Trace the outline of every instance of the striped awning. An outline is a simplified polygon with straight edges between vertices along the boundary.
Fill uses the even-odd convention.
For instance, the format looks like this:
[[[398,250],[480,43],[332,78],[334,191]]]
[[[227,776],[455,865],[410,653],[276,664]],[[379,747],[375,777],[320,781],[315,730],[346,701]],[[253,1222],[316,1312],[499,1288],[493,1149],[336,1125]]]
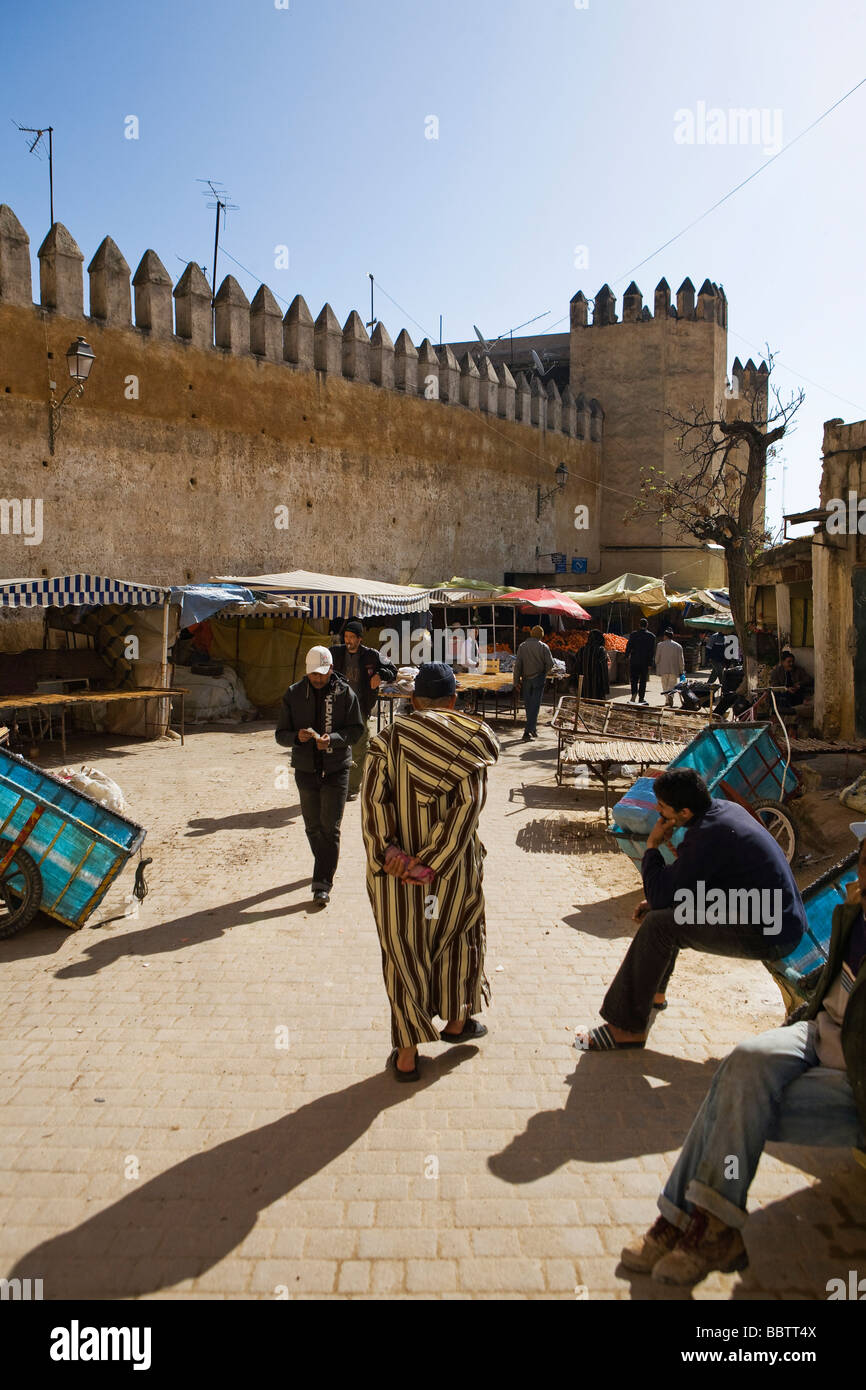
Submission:
[[[52,578],[0,580],[0,608],[33,608],[119,604],[147,607],[162,605],[170,592],[164,588],[88,574],[76,574]]]
[[[424,612],[442,595],[440,590],[338,576],[330,576],[302,571],[296,571],[278,575],[244,576],[215,576],[212,582],[245,586],[255,594],[291,598],[309,607],[310,617],[337,620],[373,617],[392,614]]]

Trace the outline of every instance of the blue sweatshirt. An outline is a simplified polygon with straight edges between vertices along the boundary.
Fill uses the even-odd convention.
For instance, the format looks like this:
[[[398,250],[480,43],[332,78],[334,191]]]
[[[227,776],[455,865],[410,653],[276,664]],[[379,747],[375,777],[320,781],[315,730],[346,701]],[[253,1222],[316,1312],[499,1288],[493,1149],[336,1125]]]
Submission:
[[[678,890],[690,889],[699,904],[712,889],[751,889],[779,891],[780,898],[771,897],[768,901],[781,903],[781,931],[767,937],[774,947],[787,946],[786,955],[796,947],[806,925],[805,909],[790,868],[778,843],[750,812],[736,803],[714,798],[710,808],[689,824],[673,864],[667,865],[659,850],[647,848],[641,866],[645,895],[652,909],[675,908],[684,899],[674,897]]]

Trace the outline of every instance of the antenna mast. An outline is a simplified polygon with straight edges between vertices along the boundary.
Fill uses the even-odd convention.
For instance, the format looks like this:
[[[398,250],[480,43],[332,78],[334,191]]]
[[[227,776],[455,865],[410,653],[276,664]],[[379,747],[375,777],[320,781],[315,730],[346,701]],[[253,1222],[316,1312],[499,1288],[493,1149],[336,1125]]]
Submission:
[[[41,158],[40,142],[44,136],[48,135],[49,185],[50,201],[50,226],[54,226],[53,177],[53,125],[45,128],[30,128],[14,122],[21,133],[34,134],[35,138],[29,145],[29,153],[37,153],[37,157]]]
[[[218,188],[212,180],[206,179],[200,179],[196,181],[207,184],[211,195],[215,201],[209,201],[206,207],[215,209],[215,226],[214,255],[212,279],[212,309],[215,301],[220,222],[220,214],[222,213],[224,227],[227,210],[237,210],[239,206],[228,201],[230,195],[223,188]]]

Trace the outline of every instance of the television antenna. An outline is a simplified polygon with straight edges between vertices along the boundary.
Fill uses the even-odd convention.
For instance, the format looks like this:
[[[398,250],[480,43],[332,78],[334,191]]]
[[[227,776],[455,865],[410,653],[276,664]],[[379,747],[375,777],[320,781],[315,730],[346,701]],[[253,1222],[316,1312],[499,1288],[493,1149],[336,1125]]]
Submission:
[[[49,186],[50,200],[50,226],[54,226],[53,179],[53,126],[42,128],[33,128],[25,127],[13,119],[13,123],[21,133],[34,135],[34,140],[28,143],[30,153],[35,154],[37,158],[42,159],[44,147],[41,142],[46,135],[48,136]]]
[[[496,340],[487,341],[477,325],[473,325],[474,331],[482,346],[484,355],[489,355],[492,349],[501,341],[507,337],[511,338],[511,359],[513,363],[513,334],[521,329],[538,320],[549,315],[551,311],[547,311],[535,316],[500,335]]]
[[[207,202],[206,207],[216,209],[215,224],[214,257],[212,283],[212,308],[215,300],[220,222],[220,214],[222,214],[224,229],[227,210],[237,210],[239,206],[229,201],[230,195],[213,181],[209,179],[199,179],[195,181],[208,184],[208,190],[213,200]],[[204,196],[208,197],[208,191],[202,190]]]

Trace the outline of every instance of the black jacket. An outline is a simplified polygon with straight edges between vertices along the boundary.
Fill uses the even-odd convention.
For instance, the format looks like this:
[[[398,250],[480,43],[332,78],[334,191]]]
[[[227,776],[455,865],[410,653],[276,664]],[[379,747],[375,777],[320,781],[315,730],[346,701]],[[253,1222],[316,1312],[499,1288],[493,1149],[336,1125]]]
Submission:
[[[846,1006],[841,1029],[841,1043],[847,1071],[864,1134],[866,1134],[866,960],[859,970]],[[822,1009],[824,997],[840,973],[850,933],[860,915],[860,904],[847,902],[837,906],[833,914],[828,959],[813,996],[805,1008],[798,1010],[794,1017],[813,1020]],[[866,1153],[855,1150],[859,1160],[866,1166]]]
[[[639,629],[631,632],[628,638],[626,646],[626,653],[630,665],[640,668],[648,668],[654,657],[656,638],[648,629]]]
[[[365,720],[369,716],[375,706],[378,692],[370,687],[370,678],[378,674],[383,682],[393,681],[396,676],[396,668],[382,659],[378,651],[362,644],[358,650],[360,678],[360,688],[357,692],[362,714]],[[335,672],[343,676],[348,649],[345,644],[338,644],[330,649]]]
[[[341,771],[349,767],[352,761],[352,745],[362,737],[364,725],[356,695],[339,675],[333,675],[323,690],[316,690],[306,676],[285,691],[275,733],[277,743],[291,749],[291,766],[302,771]],[[297,731],[311,726],[319,733],[330,733],[330,747],[325,751],[317,749],[316,741],[298,742]],[[330,719],[327,705],[330,700]]]

